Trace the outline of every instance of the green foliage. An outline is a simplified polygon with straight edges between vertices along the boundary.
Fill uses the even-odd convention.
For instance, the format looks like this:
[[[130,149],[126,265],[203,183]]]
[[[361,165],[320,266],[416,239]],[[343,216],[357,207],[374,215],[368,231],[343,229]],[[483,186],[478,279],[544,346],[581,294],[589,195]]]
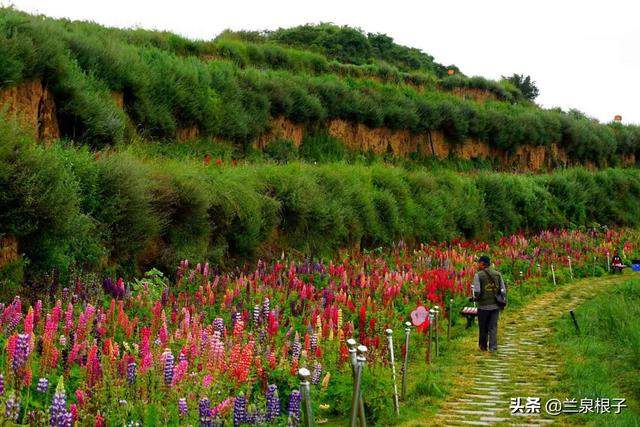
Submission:
[[[300,156],[307,161],[322,163],[340,161],[346,159],[348,154],[345,145],[338,139],[325,134],[317,134],[315,135],[308,135],[304,138],[300,147]]]
[[[79,262],[95,265],[100,254],[100,249],[93,235],[95,231],[93,222],[81,210],[78,183],[71,172],[67,169],[56,151],[32,145],[29,140],[21,135],[12,124],[6,122],[0,125],[0,233],[17,237],[20,252],[26,253],[31,263],[31,269],[39,272],[43,269],[58,268],[64,272],[73,264]]]
[[[298,155],[298,151],[294,144],[291,140],[283,139],[276,139],[267,145],[264,150],[267,155],[274,160],[279,163],[288,163],[288,162],[296,159]]]
[[[539,95],[539,90],[535,83],[530,76],[527,76],[514,73],[512,76],[506,77],[503,76],[503,80],[505,80],[520,90],[525,99],[532,101]]]
[[[30,262],[28,274],[55,268],[65,271],[75,263],[88,268],[106,268],[130,272],[155,266],[169,272],[181,258],[234,263],[287,247],[323,255],[355,244],[367,249],[401,240],[413,242],[451,239],[456,237],[485,238],[513,232],[596,224],[635,225],[640,215],[640,174],[634,169],[607,169],[596,173],[577,168],[540,176],[487,173],[465,174],[443,171],[412,170],[380,164],[323,163],[316,165],[297,163],[230,166],[204,163],[199,155],[195,159],[147,155],[137,147],[93,154],[85,148],[64,147],[58,143],[47,150],[20,136],[10,124],[2,126],[0,142],[0,233],[17,236],[21,251]],[[322,135],[306,137],[301,155],[322,160],[342,159],[344,154],[334,152],[335,142]],[[281,142],[284,147],[272,147],[274,158],[291,155],[290,142]]]
[[[427,54],[398,45],[386,35],[365,33],[356,29],[329,24],[309,25],[262,34],[226,32],[213,41],[191,41],[169,33],[140,30],[120,30],[82,22],[71,22],[32,16],[4,7],[0,12],[0,85],[5,86],[40,77],[54,94],[62,136],[98,148],[128,140],[135,133],[149,139],[174,139],[181,129],[196,128],[204,139],[213,136],[225,138],[247,151],[257,137],[268,129],[270,117],[281,116],[317,129],[324,125],[326,119],[341,119],[375,128],[405,129],[413,132],[442,131],[452,144],[461,144],[468,138],[475,138],[501,150],[514,151],[520,146],[557,144],[566,150],[572,161],[602,165],[618,165],[622,156],[640,155],[640,132],[637,127],[618,124],[601,125],[575,111],[544,110],[525,100],[522,90],[531,90],[531,80],[521,76],[518,81],[495,82],[479,77],[467,77],[459,73],[451,76]],[[452,90],[459,87],[479,89],[495,94],[497,100],[480,103],[434,89]],[[123,109],[114,102],[115,94],[123,99]]]
[[[640,361],[640,288],[637,279],[612,288],[602,295],[578,307],[575,311],[582,334],[577,335],[569,317],[564,317],[560,323],[560,330],[556,338],[566,356],[562,373],[563,385],[570,396],[588,396],[592,398],[626,398],[628,407],[624,409],[621,414],[595,414],[577,415],[581,422],[594,423],[601,425],[635,425],[640,413],[640,372],[638,368]]]

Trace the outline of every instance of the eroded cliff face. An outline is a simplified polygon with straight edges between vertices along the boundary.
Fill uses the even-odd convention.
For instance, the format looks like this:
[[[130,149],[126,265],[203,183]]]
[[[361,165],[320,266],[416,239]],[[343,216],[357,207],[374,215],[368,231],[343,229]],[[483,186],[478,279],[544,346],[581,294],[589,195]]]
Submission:
[[[480,102],[484,102],[488,100],[496,100],[497,96],[490,91],[481,89],[473,88],[455,87],[449,92],[463,99],[476,101]]]
[[[269,125],[269,129],[264,133],[253,143],[255,147],[263,150],[269,143],[278,139],[284,139],[292,141],[296,147],[300,147],[305,131],[305,125],[295,123],[283,117],[277,117],[272,119]]]
[[[40,80],[36,80],[28,82],[24,82],[14,86],[0,90],[0,107],[8,116],[16,119],[21,126],[35,138],[42,141],[50,141],[59,138],[60,134],[56,114],[56,109],[52,94],[48,89]]]
[[[179,128],[176,132],[176,138],[179,142],[183,142],[193,140],[198,138],[200,134],[198,127],[193,126],[191,127]]]
[[[556,144],[548,146],[521,146],[512,153],[496,149],[481,141],[469,139],[458,145],[449,144],[441,131],[433,131],[423,134],[418,134],[405,130],[393,130],[386,128],[371,128],[366,125],[336,119],[327,121],[325,128],[328,134],[340,140],[351,150],[363,152],[371,152],[378,155],[389,154],[406,157],[414,153],[424,156],[431,156],[443,159],[452,156],[464,159],[490,159],[500,164],[504,170],[529,171],[540,171],[568,165],[570,162],[565,151]],[[281,116],[273,120],[269,131],[260,136],[254,143],[254,147],[262,149],[270,142],[278,138],[289,139],[298,147],[301,143],[306,130],[304,125],[293,123]],[[626,164],[632,164],[636,160],[629,158]]]
[[[18,244],[17,239],[11,236],[2,236],[0,239],[0,269],[14,262],[18,259]]]

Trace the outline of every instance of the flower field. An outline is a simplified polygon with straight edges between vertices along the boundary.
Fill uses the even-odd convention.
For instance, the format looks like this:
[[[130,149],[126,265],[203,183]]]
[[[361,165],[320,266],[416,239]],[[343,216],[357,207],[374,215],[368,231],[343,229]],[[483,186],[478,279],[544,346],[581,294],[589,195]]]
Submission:
[[[418,305],[442,307],[443,316],[457,320],[459,309],[467,303],[477,254],[489,254],[503,274],[514,304],[527,295],[518,288],[550,285],[552,265],[557,284],[575,277],[603,274],[607,267],[607,257],[618,251],[624,259],[637,255],[640,235],[631,229],[594,231],[547,231],[534,236],[513,235],[492,243],[459,240],[410,248],[402,244],[365,253],[342,253],[331,260],[295,260],[284,257],[270,263],[260,261],[253,271],[218,272],[207,263],[197,264],[184,260],[168,278],[155,269],[135,281],[81,274],[65,286],[52,286],[50,295],[17,296],[0,307],[0,339],[4,353],[0,363],[0,416],[7,421],[57,426],[84,425],[253,425],[257,424],[296,425],[301,421],[301,397],[297,369],[307,367],[311,372],[311,394],[316,418],[348,417],[351,395],[351,374],[346,339],[352,337],[369,348],[364,380],[366,412],[373,422],[392,416],[391,372],[385,329],[393,328],[396,338],[396,360],[402,360],[403,324]],[[410,362],[425,364],[421,327]]]

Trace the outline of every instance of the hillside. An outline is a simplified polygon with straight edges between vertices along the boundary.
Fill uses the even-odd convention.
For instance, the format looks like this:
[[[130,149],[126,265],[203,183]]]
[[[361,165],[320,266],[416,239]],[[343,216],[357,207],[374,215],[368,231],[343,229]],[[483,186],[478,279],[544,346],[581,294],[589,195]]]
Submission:
[[[212,41],[193,41],[168,33],[107,28],[92,23],[55,20],[0,8],[0,99],[6,118],[0,127],[0,276],[8,271],[19,280],[53,270],[67,274],[73,269],[132,273],[156,266],[168,272],[182,259],[208,260],[229,268],[259,257],[276,257],[284,250],[329,255],[343,248],[373,248],[402,240],[413,243],[460,238],[495,238],[507,233],[601,225],[633,225],[640,219],[640,178],[635,168],[608,168],[635,165],[640,146],[639,127],[597,123],[577,112],[540,109],[509,83],[466,76],[454,66],[444,67],[424,52],[397,45],[387,36],[326,24],[260,33],[226,31]],[[492,170],[525,172],[538,171],[539,175],[498,173]],[[557,169],[582,165],[590,168]]]
[[[172,141],[196,137],[232,142],[245,151],[250,145],[263,147],[278,138],[292,139],[297,146],[306,135],[329,134],[355,150],[398,155],[481,157],[504,158],[505,169],[535,169],[575,164],[600,166],[634,163],[640,141],[638,127],[596,123],[579,113],[541,109],[525,99],[511,84],[444,72],[458,68],[441,66],[426,53],[397,45],[388,36],[368,34],[352,29],[328,25],[306,26],[267,33],[223,33],[213,41],[191,41],[172,34],[152,31],[109,29],[96,24],[35,17],[7,8],[0,10],[0,86],[4,87],[0,100],[12,97],[8,94],[42,83],[56,112],[51,129],[59,129],[59,136],[99,148],[128,141],[134,137]]]

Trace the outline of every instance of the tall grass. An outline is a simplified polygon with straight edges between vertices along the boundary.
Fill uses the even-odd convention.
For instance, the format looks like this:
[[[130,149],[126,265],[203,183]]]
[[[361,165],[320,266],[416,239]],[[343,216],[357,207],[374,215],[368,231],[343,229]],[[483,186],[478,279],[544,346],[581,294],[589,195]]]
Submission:
[[[582,333],[577,336],[568,318],[563,319],[557,338],[559,344],[566,355],[563,373],[563,385],[570,398],[626,398],[628,408],[622,410],[622,414],[601,414],[571,415],[581,421],[602,425],[635,426],[640,414],[640,281],[634,280],[612,288],[603,295],[584,304],[576,309],[576,313]]]
[[[458,75],[434,79],[418,77],[435,66],[427,55],[399,46],[379,35],[366,35],[340,27],[323,26],[277,31],[265,40],[262,36],[234,38],[227,34],[211,42],[190,41],[171,34],[140,30],[119,30],[88,23],[64,21],[32,16],[4,7],[0,13],[0,86],[8,86],[28,79],[42,78],[54,93],[62,136],[97,147],[117,144],[136,134],[159,140],[174,139],[182,128],[197,128],[202,136],[223,137],[246,149],[255,138],[266,130],[271,116],[283,116],[295,122],[321,129],[326,119],[338,118],[375,127],[410,130],[418,133],[434,130],[442,131],[452,144],[461,144],[468,138],[478,139],[503,150],[512,151],[523,145],[561,144],[573,162],[617,165],[621,155],[640,154],[640,127],[595,123],[580,113],[541,109],[528,103],[489,101],[481,104],[431,89],[437,87],[471,87],[494,91],[501,100],[517,100],[513,88],[478,77],[468,78]],[[341,63],[326,58],[343,58],[346,46],[329,46],[343,37],[361,40],[353,46],[358,56],[367,51],[384,62],[355,60],[356,64]],[[283,47],[279,43],[307,46],[311,39],[319,41],[320,52]],[[125,108],[119,108],[113,98],[113,92],[122,93]],[[202,55],[213,55],[214,60],[202,59]],[[311,38],[299,38],[308,32]]]
[[[202,158],[147,155],[134,147],[93,153],[87,149],[56,144],[48,150],[19,135],[11,125],[2,124],[0,143],[0,233],[15,235],[34,273],[56,268],[63,271],[78,263],[86,268],[132,270],[157,265],[168,271],[180,258],[207,259],[220,263],[235,263],[261,255],[274,255],[286,248],[325,254],[347,246],[374,247],[403,239],[411,242],[449,239],[460,236],[486,238],[512,232],[593,225],[636,225],[640,214],[640,171],[629,169],[608,169],[596,173],[577,168],[546,175],[511,175],[486,172],[469,174],[440,171],[413,170],[376,163],[371,165],[333,162],[314,165],[300,162],[256,164],[205,163]]]

